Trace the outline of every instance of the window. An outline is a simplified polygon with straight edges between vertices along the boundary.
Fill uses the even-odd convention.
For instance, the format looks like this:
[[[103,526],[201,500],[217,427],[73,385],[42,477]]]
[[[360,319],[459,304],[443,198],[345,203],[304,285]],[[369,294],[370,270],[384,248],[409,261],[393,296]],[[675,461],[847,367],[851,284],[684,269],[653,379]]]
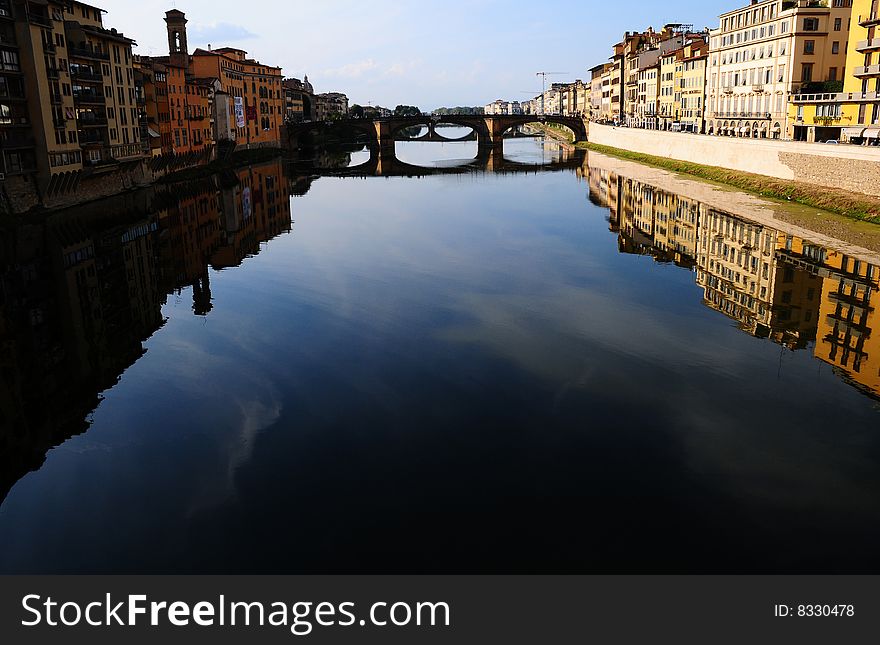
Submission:
[[[842,27],[842,19],[840,18],[836,18],[834,22],[834,31],[841,31]]]
[[[804,54],[809,55],[814,54],[815,50],[815,40],[805,40],[804,43]]]
[[[801,78],[802,82],[812,82],[812,76],[813,64],[802,64],[802,76]]]
[[[832,43],[832,54],[838,54],[840,50],[840,44],[837,40]]]
[[[803,23],[803,31],[819,31],[819,18],[804,18]]]

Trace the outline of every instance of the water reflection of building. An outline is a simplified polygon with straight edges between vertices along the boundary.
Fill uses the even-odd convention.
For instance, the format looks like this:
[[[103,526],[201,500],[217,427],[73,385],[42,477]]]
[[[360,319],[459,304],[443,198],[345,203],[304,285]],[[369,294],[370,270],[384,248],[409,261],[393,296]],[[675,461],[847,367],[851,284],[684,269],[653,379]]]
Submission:
[[[874,330],[878,323],[875,307],[877,290],[880,286],[880,269],[876,266],[839,252],[816,248],[810,255],[811,269],[823,277],[821,304],[818,323],[818,339],[815,350],[816,357],[835,367],[836,372],[849,383],[875,396],[880,396],[880,335]]]
[[[161,296],[157,286],[154,240],[157,220],[145,206],[145,200],[128,196],[108,201],[105,208],[60,213],[39,224],[24,225],[4,233],[0,286],[2,293],[2,336],[0,398],[3,402],[0,418],[0,500],[19,477],[42,462],[46,449],[87,429],[87,416],[97,404],[99,393],[114,385],[123,371],[144,353],[142,342],[162,326]]]
[[[599,191],[602,184],[616,189],[617,194],[611,209],[612,231],[617,232],[620,251],[627,253],[649,255],[659,262],[670,262],[689,269],[694,268],[696,253],[697,226],[700,205],[694,201],[655,188],[649,185],[626,178],[617,178],[612,172],[612,177],[604,178],[599,177]]]
[[[879,267],[777,230],[601,168],[589,168],[590,200],[610,210],[611,231],[617,234],[620,252],[650,255],[659,262],[670,262],[695,271],[695,281],[703,290],[703,304],[736,321],[740,329],[756,337],[767,338],[793,351],[812,348],[817,358],[834,366],[837,374],[851,384],[874,397],[880,397],[880,341],[874,329],[876,322],[872,299],[880,286]]]
[[[291,230],[290,201],[290,190],[283,173],[282,161],[277,160],[237,171],[233,184],[222,189],[220,194],[221,224],[220,246],[212,257],[211,264],[216,270],[240,265],[245,258],[259,253],[260,244]]]
[[[192,287],[194,314],[205,315],[212,309],[208,266],[231,266],[260,251],[260,244],[291,228],[288,184],[279,161],[244,169],[220,181],[214,178],[172,187],[166,192],[147,190],[52,214],[41,221],[4,229],[0,238],[0,484],[0,501],[19,478],[42,463],[47,450],[88,429],[88,417],[99,402],[100,393],[115,385],[121,375],[144,354],[144,342],[163,325],[162,307],[169,293]]]

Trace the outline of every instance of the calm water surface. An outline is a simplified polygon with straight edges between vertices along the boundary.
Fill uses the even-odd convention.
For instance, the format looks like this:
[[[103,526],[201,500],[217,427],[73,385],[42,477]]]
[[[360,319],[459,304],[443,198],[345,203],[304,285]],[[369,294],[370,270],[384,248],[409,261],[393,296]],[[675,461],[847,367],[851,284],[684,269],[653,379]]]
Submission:
[[[878,267],[600,169],[372,178],[289,178],[279,161],[146,197],[130,196],[4,233],[0,322],[3,498],[0,508],[0,572],[508,572],[880,572],[880,335],[875,311]],[[443,167],[476,155],[476,144],[405,144],[397,152],[403,161]],[[559,163],[568,157],[553,146],[518,139],[505,144],[512,164]]]

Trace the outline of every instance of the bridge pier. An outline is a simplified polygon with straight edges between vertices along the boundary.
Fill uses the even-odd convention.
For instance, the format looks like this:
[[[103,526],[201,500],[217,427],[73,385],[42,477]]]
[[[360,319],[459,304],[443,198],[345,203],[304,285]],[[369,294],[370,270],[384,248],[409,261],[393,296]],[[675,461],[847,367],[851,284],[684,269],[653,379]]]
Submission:
[[[497,145],[499,146],[503,144],[503,135],[507,128],[507,124],[503,120],[495,118],[485,118],[484,122],[486,126],[485,132],[478,133],[478,137],[483,137],[488,135],[488,140],[484,141],[480,141],[481,145],[485,144],[493,146]]]

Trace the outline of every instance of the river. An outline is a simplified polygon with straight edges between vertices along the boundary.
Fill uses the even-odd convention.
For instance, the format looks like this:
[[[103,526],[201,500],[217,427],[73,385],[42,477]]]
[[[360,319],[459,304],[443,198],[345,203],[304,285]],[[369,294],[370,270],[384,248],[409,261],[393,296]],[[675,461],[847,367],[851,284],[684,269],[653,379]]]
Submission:
[[[398,143],[399,159],[439,171],[419,177],[330,176],[321,169],[294,178],[279,159],[205,180],[118,197],[4,230],[0,273],[0,420],[3,474],[0,513],[0,571],[7,573],[880,573],[880,323],[876,311],[880,261],[873,250],[774,220],[754,197],[708,188],[679,193],[644,179],[636,167],[598,156],[585,159],[538,139],[507,141],[505,161],[461,173],[445,172],[477,155],[477,143]],[[343,159],[351,169],[370,161],[366,151]]]

